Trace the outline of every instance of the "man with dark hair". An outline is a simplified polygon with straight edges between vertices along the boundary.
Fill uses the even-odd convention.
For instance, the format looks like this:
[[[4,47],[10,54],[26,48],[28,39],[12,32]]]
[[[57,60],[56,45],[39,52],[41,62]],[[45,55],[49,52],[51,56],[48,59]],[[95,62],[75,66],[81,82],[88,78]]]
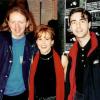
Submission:
[[[76,41],[73,45],[73,46],[70,50],[68,57],[68,61],[69,61],[67,70],[66,75],[66,100],[100,100],[100,93],[99,95],[100,89],[100,74],[99,76],[100,70],[100,46],[99,41],[100,43],[100,38],[98,38],[94,32],[90,32],[91,22],[91,17],[90,13],[86,10],[82,8],[74,8],[76,9],[72,9],[69,15],[69,22],[70,28],[72,32],[75,36],[76,37]]]

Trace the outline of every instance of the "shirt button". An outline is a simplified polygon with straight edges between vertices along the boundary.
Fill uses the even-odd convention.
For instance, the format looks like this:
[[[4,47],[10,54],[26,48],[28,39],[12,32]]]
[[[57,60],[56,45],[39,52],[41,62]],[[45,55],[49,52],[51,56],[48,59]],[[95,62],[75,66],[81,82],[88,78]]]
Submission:
[[[12,60],[9,60],[9,63],[12,63]]]
[[[9,75],[5,75],[6,79],[8,76]]]
[[[30,61],[33,59],[29,58],[29,62]]]
[[[34,45],[30,46],[33,47],[34,47]]]
[[[82,54],[82,57],[84,57],[84,54]]]
[[[0,92],[2,93],[3,91],[1,88]]]
[[[83,51],[84,51],[83,47],[82,50]]]
[[[84,62],[84,60],[80,60],[83,62]]]

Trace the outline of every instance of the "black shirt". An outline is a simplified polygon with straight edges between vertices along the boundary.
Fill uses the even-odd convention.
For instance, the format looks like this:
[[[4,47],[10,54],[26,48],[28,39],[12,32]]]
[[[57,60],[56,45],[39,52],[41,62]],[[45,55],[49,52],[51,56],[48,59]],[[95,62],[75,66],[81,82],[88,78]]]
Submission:
[[[53,57],[53,53],[51,51],[49,54],[45,55],[40,55],[40,57],[37,68],[35,76],[35,96],[41,97],[45,97],[54,96],[56,95],[56,79],[54,65]]]
[[[76,72],[75,70],[76,74],[75,72],[76,76],[76,90],[81,93],[83,93],[83,85],[84,73],[87,67],[86,64],[87,55],[90,49],[91,45],[90,40],[86,45],[85,47],[80,47],[79,43],[78,46],[78,52],[76,64]]]

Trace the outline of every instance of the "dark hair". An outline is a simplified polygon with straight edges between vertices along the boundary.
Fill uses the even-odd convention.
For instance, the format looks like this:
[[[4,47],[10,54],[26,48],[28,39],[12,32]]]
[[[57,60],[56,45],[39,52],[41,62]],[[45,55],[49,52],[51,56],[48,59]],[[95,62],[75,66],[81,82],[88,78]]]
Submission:
[[[10,8],[7,13],[3,24],[2,26],[2,30],[6,30],[6,31],[10,30],[8,23],[10,14],[14,12],[17,12],[25,16],[27,21],[29,22],[29,24],[25,31],[26,32],[31,32],[35,31],[36,27],[36,26],[32,13],[25,9],[22,9],[24,8],[20,6],[17,6]]]
[[[41,36],[44,32],[45,34],[48,33],[50,34],[52,40],[54,40],[54,38],[55,34],[53,29],[47,25],[44,25],[42,24],[38,26],[36,30],[34,35],[36,40],[38,40],[36,39],[40,37],[38,36]]]
[[[82,18],[85,18],[86,15],[89,23],[90,21],[91,23],[92,19],[91,14],[89,12],[83,8],[75,8],[71,10],[69,16],[69,26],[70,24],[70,19],[73,14],[79,12],[82,14]]]

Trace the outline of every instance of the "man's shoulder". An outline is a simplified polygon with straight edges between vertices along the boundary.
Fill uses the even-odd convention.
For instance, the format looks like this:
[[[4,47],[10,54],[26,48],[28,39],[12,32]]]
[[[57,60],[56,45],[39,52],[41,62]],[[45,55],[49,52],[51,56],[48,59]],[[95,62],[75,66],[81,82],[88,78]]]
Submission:
[[[9,37],[10,33],[9,31],[0,31],[0,36],[5,37]]]
[[[0,40],[3,39],[4,39],[6,32],[4,31],[0,31]]]
[[[4,41],[7,42],[5,41],[10,42],[11,38],[11,33],[8,31],[0,31],[0,43],[2,40],[2,42]]]
[[[97,35],[96,33],[96,37],[98,42],[98,46],[100,47],[100,35]]]

